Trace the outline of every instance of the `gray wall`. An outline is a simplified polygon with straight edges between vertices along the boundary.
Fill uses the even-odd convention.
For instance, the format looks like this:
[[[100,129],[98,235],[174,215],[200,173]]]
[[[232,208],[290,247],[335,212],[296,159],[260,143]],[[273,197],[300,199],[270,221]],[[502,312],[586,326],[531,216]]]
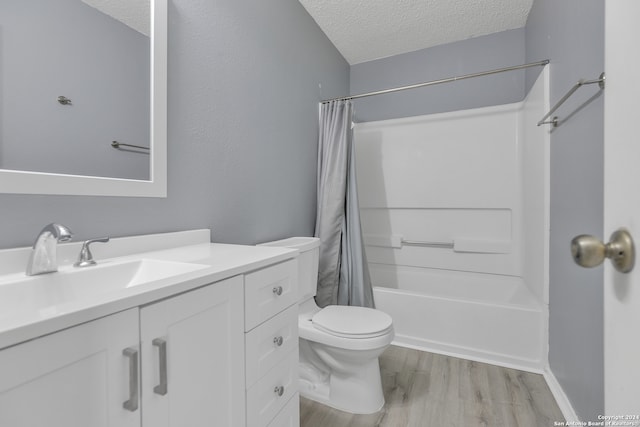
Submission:
[[[349,67],[297,0],[169,0],[169,36],[168,199],[66,196],[0,195],[0,248],[30,245],[39,229],[48,222],[57,221],[69,226],[79,240],[102,235],[119,236],[207,227],[212,229],[212,238],[219,242],[251,243],[294,235],[312,235],[315,218],[315,174],[317,151],[317,103],[321,98],[341,95],[349,91]]]
[[[603,95],[588,104],[555,130],[551,136],[551,228],[550,251],[550,340],[549,359],[551,369],[563,388],[582,421],[595,420],[598,414],[602,414],[604,405],[603,388],[603,267],[586,269],[576,266],[570,257],[569,242],[576,235],[586,233],[603,237]],[[526,28],[526,56],[529,61],[544,58],[551,58],[550,79],[552,104],[565,94],[579,78],[596,79],[604,68],[604,2],[600,0],[535,0]],[[557,113],[561,118],[571,114],[597,92],[597,87],[589,86],[579,90]],[[527,76],[528,85],[533,84],[533,77]]]
[[[524,63],[525,29],[517,29],[438,46],[355,65],[351,67],[351,94],[357,94],[500,68]],[[525,75],[524,71],[515,71],[423,88],[355,100],[355,111],[356,121],[361,122],[412,116],[489,106],[521,101],[524,97],[524,87]]]
[[[149,146],[149,38],[118,21],[77,0],[5,0],[0,3],[0,125],[0,167],[8,169],[139,179],[149,179],[149,154],[114,150],[110,145],[112,140],[144,146]],[[63,106],[56,101],[60,94],[70,98],[73,105]]]

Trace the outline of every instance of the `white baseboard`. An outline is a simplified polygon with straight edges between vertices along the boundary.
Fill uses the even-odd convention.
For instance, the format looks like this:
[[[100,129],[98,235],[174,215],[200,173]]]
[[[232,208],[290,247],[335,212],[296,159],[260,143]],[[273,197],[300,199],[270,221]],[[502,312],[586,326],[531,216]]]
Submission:
[[[470,360],[513,369],[540,374],[544,374],[544,369],[540,361],[521,358],[508,355],[494,353],[471,348],[421,339],[416,339],[412,337],[396,334],[392,344],[400,347],[404,347],[426,352],[434,353],[464,359]]]
[[[561,411],[567,422],[578,422],[579,418],[575,412],[567,396],[555,376],[548,367],[544,370],[543,374],[548,386],[554,397]]]

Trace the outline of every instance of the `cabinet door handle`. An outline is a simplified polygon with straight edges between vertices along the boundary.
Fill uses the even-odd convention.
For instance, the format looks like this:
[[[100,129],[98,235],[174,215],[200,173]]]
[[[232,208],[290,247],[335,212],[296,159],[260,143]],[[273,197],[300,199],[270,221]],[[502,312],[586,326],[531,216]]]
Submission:
[[[168,389],[167,372],[167,356],[166,341],[160,338],[157,338],[152,341],[152,346],[158,347],[159,361],[159,375],[160,383],[154,387],[153,392],[163,396],[167,394]]]
[[[123,408],[129,411],[134,412],[139,408],[139,387],[138,380],[139,376],[138,369],[138,364],[139,354],[137,349],[129,347],[123,350],[123,355],[129,359],[129,399],[123,403]]]
[[[284,390],[285,390],[284,386],[276,386],[274,389],[274,393],[279,397],[280,397],[284,394]]]
[[[273,287],[272,291],[275,295],[280,296],[282,294],[283,290],[282,286],[276,286],[278,287]]]
[[[276,336],[278,337],[274,337],[273,341],[275,346],[278,347],[282,346],[283,342],[284,341],[282,336]]]

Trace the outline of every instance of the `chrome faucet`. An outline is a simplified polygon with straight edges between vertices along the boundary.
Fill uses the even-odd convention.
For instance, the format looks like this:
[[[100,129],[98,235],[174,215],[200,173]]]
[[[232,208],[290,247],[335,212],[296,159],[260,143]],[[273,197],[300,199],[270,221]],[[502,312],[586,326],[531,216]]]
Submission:
[[[52,223],[44,227],[37,237],[33,245],[31,253],[26,270],[26,275],[31,276],[40,274],[49,273],[57,271],[57,242],[63,242],[70,241],[73,235],[70,229],[60,224]]]

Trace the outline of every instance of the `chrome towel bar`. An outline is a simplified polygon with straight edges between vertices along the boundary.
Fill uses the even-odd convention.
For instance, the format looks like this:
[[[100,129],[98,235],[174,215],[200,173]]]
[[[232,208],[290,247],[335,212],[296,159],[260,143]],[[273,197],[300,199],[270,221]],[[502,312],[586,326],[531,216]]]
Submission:
[[[554,116],[550,121],[544,121],[549,117],[570,97],[582,86],[589,85],[597,83],[602,91],[605,87],[605,74],[604,72],[600,74],[599,79],[589,80],[580,79],[550,110],[537,124],[537,126],[541,126],[543,124],[551,124],[556,128],[559,124],[559,120],[557,116]]]

